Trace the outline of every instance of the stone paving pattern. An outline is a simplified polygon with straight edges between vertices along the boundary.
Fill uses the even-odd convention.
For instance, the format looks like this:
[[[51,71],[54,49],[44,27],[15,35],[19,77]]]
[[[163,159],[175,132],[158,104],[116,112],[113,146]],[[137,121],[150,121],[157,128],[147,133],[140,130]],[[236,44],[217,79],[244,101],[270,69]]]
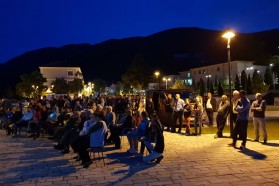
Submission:
[[[0,185],[13,186],[11,185],[38,186],[57,185],[62,186],[66,185],[70,186],[77,185],[122,185],[144,186],[167,185],[220,185],[224,186],[229,185],[279,185],[279,140],[273,141],[268,141],[267,145],[249,140],[247,143],[247,149],[241,151],[228,146],[231,142],[231,138],[225,138],[213,139],[214,134],[209,134],[198,136],[187,136],[165,132],[165,138],[166,146],[164,154],[165,157],[160,164],[150,163],[148,164],[142,163],[142,157],[127,154],[126,151],[128,147],[127,140],[124,143],[124,147],[120,150],[114,150],[112,144],[105,147],[105,166],[101,160],[96,160],[88,169],[84,169],[80,164],[73,159],[74,153],[63,155],[58,151],[53,148],[54,143],[48,140],[44,137],[34,140],[27,138],[25,133],[18,137],[5,136],[5,131],[0,130]]]

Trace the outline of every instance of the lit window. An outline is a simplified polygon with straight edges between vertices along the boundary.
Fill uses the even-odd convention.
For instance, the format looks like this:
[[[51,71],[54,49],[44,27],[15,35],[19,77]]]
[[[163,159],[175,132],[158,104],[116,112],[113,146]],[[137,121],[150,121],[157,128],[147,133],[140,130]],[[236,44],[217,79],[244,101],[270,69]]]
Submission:
[[[68,76],[74,76],[74,72],[72,71],[68,71]]]
[[[191,78],[191,73],[189,71],[187,75],[189,79],[190,76]]]

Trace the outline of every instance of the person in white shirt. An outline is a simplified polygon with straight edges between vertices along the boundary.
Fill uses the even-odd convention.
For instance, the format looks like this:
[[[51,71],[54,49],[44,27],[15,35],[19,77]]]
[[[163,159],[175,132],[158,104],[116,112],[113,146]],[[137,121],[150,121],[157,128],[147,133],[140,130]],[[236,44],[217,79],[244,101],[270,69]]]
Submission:
[[[213,126],[213,114],[215,110],[216,112],[216,100],[213,96],[212,98],[212,95],[209,91],[207,101],[205,106],[207,115],[208,117],[209,122],[209,126]]]
[[[181,133],[182,121],[183,114],[185,103],[183,99],[181,99],[179,94],[176,94],[174,104],[173,115],[173,119],[171,132],[174,133],[176,132],[176,128],[177,118],[179,121],[179,128],[178,133]]]

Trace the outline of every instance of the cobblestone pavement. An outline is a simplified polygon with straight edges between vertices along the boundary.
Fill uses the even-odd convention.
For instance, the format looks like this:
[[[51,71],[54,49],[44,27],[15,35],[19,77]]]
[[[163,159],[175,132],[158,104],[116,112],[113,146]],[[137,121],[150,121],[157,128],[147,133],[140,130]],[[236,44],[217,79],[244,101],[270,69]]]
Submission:
[[[23,135],[18,137],[14,137],[6,136],[4,131],[0,130],[0,145],[1,149],[0,154],[0,185],[36,185],[40,186],[49,185],[129,185],[137,186],[168,185],[268,185],[279,185],[279,141],[269,141],[267,145],[260,143],[247,141],[247,149],[241,151],[228,146],[231,141],[229,138],[213,139],[213,135],[187,136],[165,132],[165,136],[166,146],[164,154],[165,157],[160,164],[151,163],[149,164],[142,163],[142,158],[139,156],[132,156],[126,153],[127,147],[127,141],[125,141],[124,146],[121,150],[114,150],[112,145],[105,147],[105,166],[102,161],[96,160],[88,169],[84,169],[79,163],[72,159],[74,154],[61,155],[61,153],[53,148],[52,142],[43,137],[35,141]]]

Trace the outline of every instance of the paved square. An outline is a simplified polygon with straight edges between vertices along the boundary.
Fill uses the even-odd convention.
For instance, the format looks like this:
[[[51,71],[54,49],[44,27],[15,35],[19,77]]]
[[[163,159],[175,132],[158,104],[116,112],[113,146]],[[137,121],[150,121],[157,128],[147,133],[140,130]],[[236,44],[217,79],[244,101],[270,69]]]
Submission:
[[[40,186],[49,185],[129,185],[137,186],[166,185],[258,185],[279,185],[279,140],[275,141],[268,141],[267,145],[249,141],[247,143],[247,149],[241,151],[228,146],[228,143],[231,143],[231,139],[227,138],[214,139],[212,134],[197,136],[187,136],[165,132],[165,140],[166,146],[164,154],[165,157],[160,164],[148,164],[142,163],[142,158],[138,155],[134,156],[126,153],[128,146],[126,139],[124,146],[121,150],[114,150],[112,145],[106,146],[105,151],[105,159],[106,165],[104,166],[102,161],[97,160],[87,169],[82,168],[82,166],[72,158],[74,153],[63,155],[58,151],[53,148],[53,143],[44,137],[34,140],[23,135],[18,137],[5,136],[5,131],[0,130],[0,164],[0,185],[36,185]]]

